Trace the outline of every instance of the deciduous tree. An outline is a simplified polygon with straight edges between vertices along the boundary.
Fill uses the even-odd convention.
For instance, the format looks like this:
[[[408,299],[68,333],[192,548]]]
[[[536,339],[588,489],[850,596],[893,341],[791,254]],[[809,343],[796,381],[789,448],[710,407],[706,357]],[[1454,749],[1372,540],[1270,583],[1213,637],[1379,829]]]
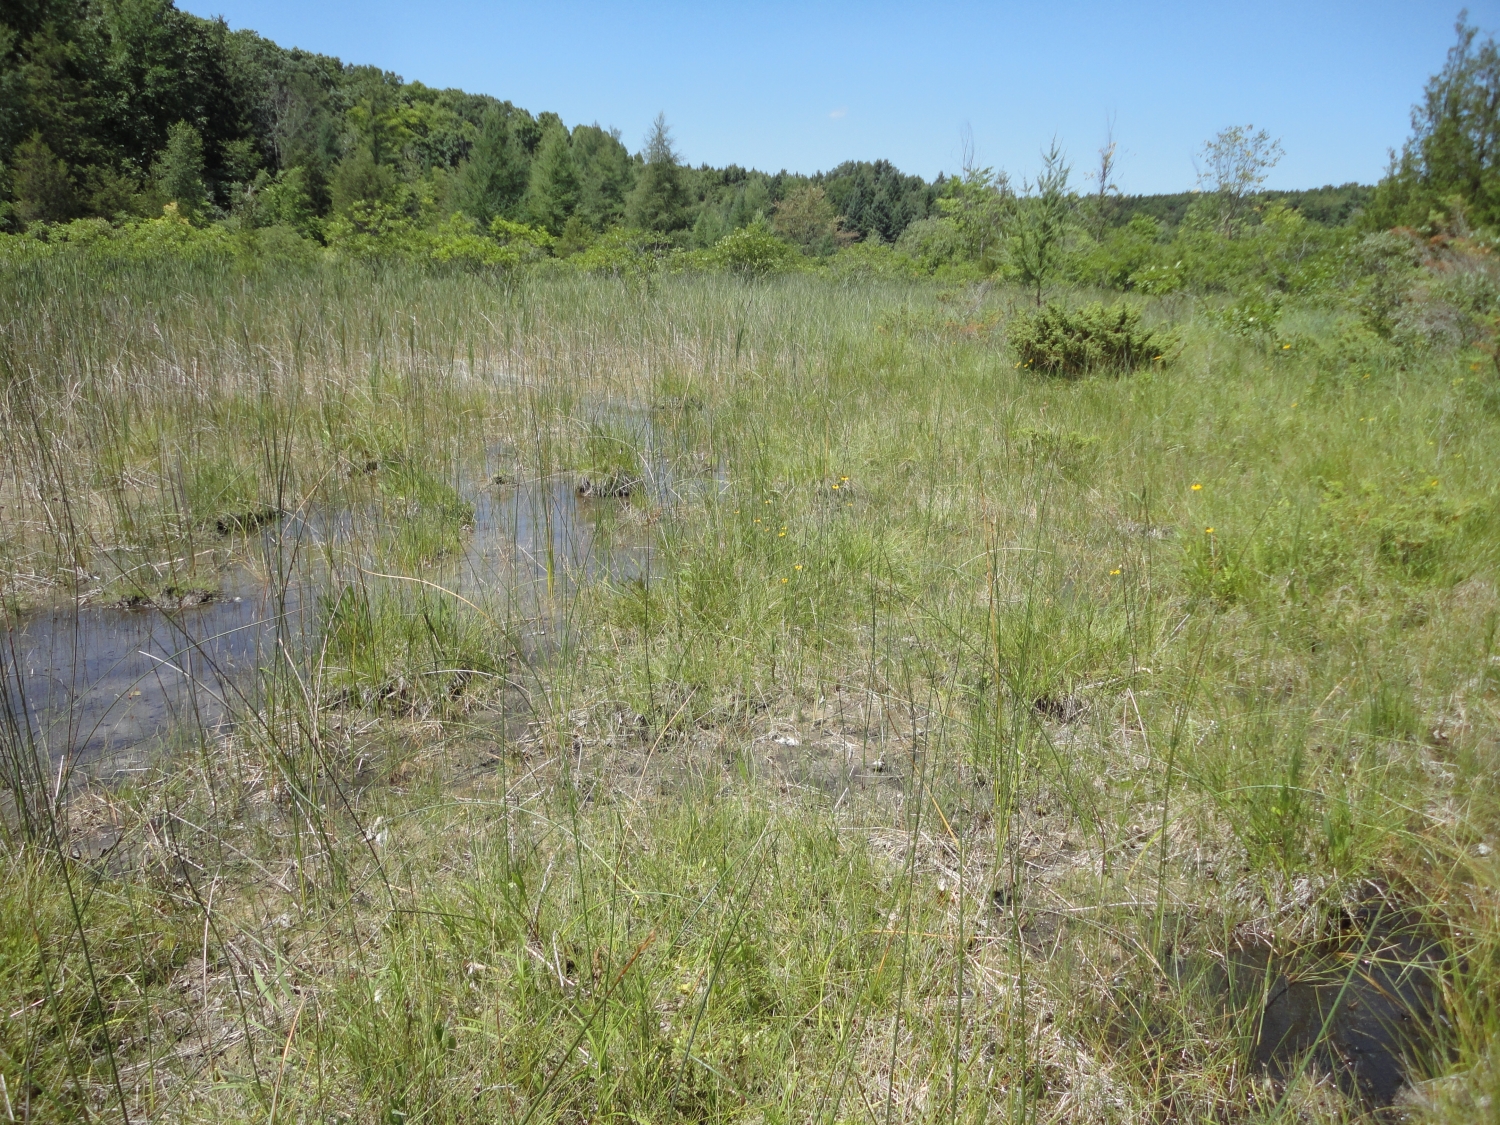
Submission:
[[[1241,222],[1250,197],[1265,181],[1269,172],[1279,161],[1283,154],[1282,145],[1263,129],[1256,131],[1253,125],[1239,126],[1224,128],[1216,137],[1205,143],[1200,153],[1199,185],[1216,193],[1217,219],[1222,234],[1232,237]]]
[[[201,213],[207,200],[207,192],[203,181],[204,163],[203,140],[197,129],[185,121],[179,121],[170,128],[165,149],[154,168],[154,177],[160,190],[167,201],[176,203],[181,214],[190,218]]]

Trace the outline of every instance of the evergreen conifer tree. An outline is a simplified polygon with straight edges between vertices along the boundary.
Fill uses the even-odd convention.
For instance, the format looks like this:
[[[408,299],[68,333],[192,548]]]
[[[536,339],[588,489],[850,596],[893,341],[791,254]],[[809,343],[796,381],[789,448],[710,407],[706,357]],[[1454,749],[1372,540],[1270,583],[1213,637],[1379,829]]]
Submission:
[[[355,204],[384,202],[396,186],[392,169],[377,161],[369,146],[361,144],[342,160],[335,169],[331,185],[332,207],[335,212],[342,214]]]
[[[37,134],[16,147],[13,158],[12,183],[18,217],[24,222],[61,220],[74,216],[75,194],[67,166]]]
[[[568,219],[578,207],[581,192],[579,178],[573,159],[568,130],[559,123],[549,128],[544,136],[532,165],[525,209],[530,222],[547,230],[554,235],[560,234]]]
[[[188,217],[193,217],[202,211],[207,201],[207,194],[203,181],[204,158],[202,138],[197,129],[185,121],[180,121],[170,127],[166,146],[154,169],[158,186],[168,201],[176,203],[180,213]]]
[[[500,107],[490,107],[482,117],[479,134],[467,159],[457,172],[454,198],[461,209],[487,227],[494,218],[512,216],[527,189],[529,160],[520,139],[516,136],[506,113]]]
[[[671,143],[670,132],[663,114],[658,113],[646,146],[644,167],[640,171],[627,205],[627,220],[631,226],[644,230],[667,232],[678,230],[690,225],[689,198],[681,166]]]
[[[596,124],[576,127],[572,132],[571,149],[580,184],[579,213],[595,231],[617,224],[624,218],[626,199],[635,179],[635,167],[630,155],[618,138],[618,130],[605,131]]]

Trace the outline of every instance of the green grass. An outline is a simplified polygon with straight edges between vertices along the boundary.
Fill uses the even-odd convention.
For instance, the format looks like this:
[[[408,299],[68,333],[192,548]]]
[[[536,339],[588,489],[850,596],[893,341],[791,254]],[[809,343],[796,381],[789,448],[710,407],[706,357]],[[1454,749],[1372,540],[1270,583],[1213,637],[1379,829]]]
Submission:
[[[1445,1040],[1422,1058],[1409,1112],[1431,1120],[1484,1120],[1496,1090],[1497,834],[1500,427],[1489,370],[1464,353],[1350,346],[1326,309],[1288,311],[1282,337],[1238,335],[1181,296],[1141,304],[1142,321],[1181,334],[1180,356],[1139,373],[1052,380],[1017,368],[1003,335],[1023,296],[876,281],[533,278],[505,282],[387,270],[244,277],[191,266],[140,266],[98,281],[54,261],[4,275],[4,558],[11,606],[60,595],[110,550],[165,565],[199,535],[224,556],[254,556],[253,536],[210,532],[208,520],[249,505],[364,512],[336,550],[317,643],[272,660],[235,731],[112,786],[82,786],[28,832],[11,816],[0,883],[0,1069],[16,1119],[436,1121],[1343,1120],[1362,1110],[1315,1073],[1275,1086],[1250,1065],[1257,1002],[1228,1003],[1214,976],[1240,945],[1305,948],[1372,896],[1421,911],[1450,951]],[[525,481],[670,470],[670,488],[608,502],[604,544],[645,544],[590,582],[455,592],[442,568],[462,551],[474,515],[453,482],[489,448],[504,448]]]

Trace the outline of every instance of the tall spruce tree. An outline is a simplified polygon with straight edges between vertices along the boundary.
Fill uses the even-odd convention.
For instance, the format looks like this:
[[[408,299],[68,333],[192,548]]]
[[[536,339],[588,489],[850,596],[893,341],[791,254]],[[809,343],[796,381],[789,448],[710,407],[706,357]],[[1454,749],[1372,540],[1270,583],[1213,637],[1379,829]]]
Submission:
[[[514,132],[508,114],[500,107],[492,107],[482,116],[479,133],[468,158],[458,169],[455,197],[459,208],[487,227],[495,217],[513,216],[527,190],[530,161],[520,138]]]
[[[533,160],[524,210],[529,221],[555,235],[560,234],[568,219],[578,207],[581,194],[579,176],[574,164],[569,133],[559,122],[548,128]]]
[[[166,146],[154,169],[158,187],[169,202],[175,202],[181,215],[192,217],[202,212],[207,200],[207,192],[203,182],[204,162],[203,140],[197,129],[185,121],[180,121],[170,127]]]
[[[640,169],[635,187],[628,200],[627,220],[631,226],[644,230],[666,232],[680,230],[690,224],[689,206],[690,201],[682,169],[672,145],[670,133],[664,114],[658,113],[646,146],[644,167]]]

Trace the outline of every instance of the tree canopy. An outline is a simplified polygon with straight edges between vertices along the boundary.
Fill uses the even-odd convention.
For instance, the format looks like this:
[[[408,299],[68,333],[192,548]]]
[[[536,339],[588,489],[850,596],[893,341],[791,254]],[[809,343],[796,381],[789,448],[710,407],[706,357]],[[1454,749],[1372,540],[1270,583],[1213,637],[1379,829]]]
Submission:
[[[0,8],[0,231],[93,217],[121,220],[159,216],[169,204],[180,219],[252,228],[277,225],[322,240],[335,223],[434,230],[459,215],[476,230],[491,231],[497,221],[531,224],[568,248],[581,248],[616,226],[647,232],[653,245],[708,249],[731,233],[754,227],[820,258],[852,242],[923,247],[918,257],[962,255],[980,269],[999,269],[1008,252],[998,225],[1009,212],[1008,195],[966,176],[925,180],[883,160],[847,162],[815,175],[685,165],[664,116],[658,116],[637,154],[599,124],[568,126],[555,112],[532,112],[490,96],[408,82],[393,73],[299,50],[180,11],[171,0],[20,0]],[[1382,214],[1413,222],[1450,197],[1461,198],[1471,221],[1492,222],[1500,208],[1494,165],[1500,63],[1493,43],[1461,25],[1459,41],[1417,115],[1417,130],[1380,195]],[[1233,206],[1235,222],[1277,197],[1320,224],[1345,224],[1367,197],[1358,184],[1306,193],[1265,193],[1253,176],[1213,185]],[[1185,221],[1197,195],[1115,199],[1093,235],[1147,213],[1170,232]]]
[[[1490,35],[1480,40],[1478,28],[1459,19],[1457,37],[1440,72],[1429,81],[1422,100],[1412,110],[1413,133],[1399,154],[1393,154],[1390,171],[1379,186],[1366,219],[1369,226],[1383,228],[1398,225],[1421,226],[1458,219],[1467,224],[1493,228],[1500,224],[1500,48]]]

